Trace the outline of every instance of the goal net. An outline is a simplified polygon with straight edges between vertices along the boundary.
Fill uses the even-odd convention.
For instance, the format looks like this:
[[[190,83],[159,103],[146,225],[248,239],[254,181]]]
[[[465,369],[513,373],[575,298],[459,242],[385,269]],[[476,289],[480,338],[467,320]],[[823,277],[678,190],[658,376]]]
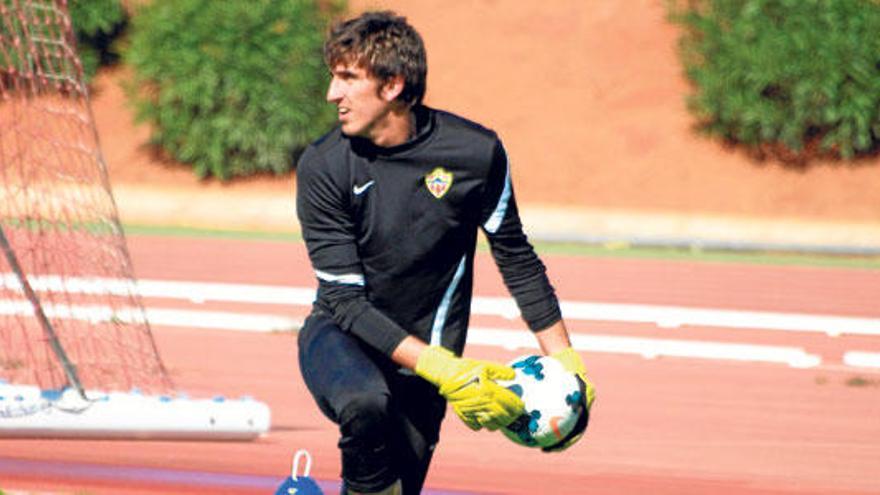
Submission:
[[[97,134],[65,0],[0,0],[0,248],[0,391],[1,421],[15,415],[9,407],[29,396],[12,386],[30,386],[44,403],[64,390],[75,390],[84,399],[94,400],[104,393],[138,390],[140,394],[169,394],[174,388],[161,360],[136,285],[124,234],[121,228]],[[11,431],[22,432],[25,428],[19,425]]]

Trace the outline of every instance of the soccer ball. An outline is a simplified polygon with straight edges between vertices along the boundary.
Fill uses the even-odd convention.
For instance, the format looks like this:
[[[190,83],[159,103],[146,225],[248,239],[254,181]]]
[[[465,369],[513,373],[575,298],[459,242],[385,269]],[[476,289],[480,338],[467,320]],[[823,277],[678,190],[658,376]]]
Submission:
[[[527,355],[515,359],[508,364],[516,371],[515,379],[508,381],[499,380],[498,384],[507,388],[522,399],[525,405],[525,413],[501,430],[508,439],[520,445],[537,448],[554,446],[564,439],[573,430],[581,415],[585,413],[583,405],[583,393],[576,375],[565,370],[560,362],[549,356]]]

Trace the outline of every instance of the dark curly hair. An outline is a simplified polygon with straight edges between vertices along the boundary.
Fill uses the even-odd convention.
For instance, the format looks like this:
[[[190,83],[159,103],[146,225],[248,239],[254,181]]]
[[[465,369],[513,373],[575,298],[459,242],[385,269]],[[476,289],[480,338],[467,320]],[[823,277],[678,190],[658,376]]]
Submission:
[[[365,12],[356,18],[339,22],[332,27],[324,47],[324,60],[328,67],[332,68],[341,63],[361,66],[383,83],[398,75],[404,78],[404,89],[397,99],[411,105],[421,104],[426,88],[427,66],[426,54],[422,38],[406,19],[391,11]]]

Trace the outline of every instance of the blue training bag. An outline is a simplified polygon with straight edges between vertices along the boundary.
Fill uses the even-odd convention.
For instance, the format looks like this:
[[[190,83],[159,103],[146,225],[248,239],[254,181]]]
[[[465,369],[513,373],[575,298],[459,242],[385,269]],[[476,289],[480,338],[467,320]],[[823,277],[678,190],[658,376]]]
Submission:
[[[307,450],[298,450],[294,455],[293,459],[291,476],[286,479],[279,487],[276,491],[274,495],[324,495],[323,492],[314,480],[309,475],[311,464],[311,457]],[[300,458],[305,458],[305,465],[302,475],[298,475]]]

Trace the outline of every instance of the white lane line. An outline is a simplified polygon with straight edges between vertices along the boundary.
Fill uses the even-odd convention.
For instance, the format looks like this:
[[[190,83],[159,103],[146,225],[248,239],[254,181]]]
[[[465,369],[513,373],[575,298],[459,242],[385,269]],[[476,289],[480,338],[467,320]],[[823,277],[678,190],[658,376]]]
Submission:
[[[647,359],[653,359],[659,357],[676,357],[761,362],[785,364],[797,368],[811,368],[819,365],[823,362],[820,356],[808,353],[802,348],[797,347],[726,343],[703,341],[630,337],[573,333],[570,337],[574,349],[593,352],[635,354]],[[535,338],[529,331],[485,328],[471,328],[468,333],[468,344],[499,346],[510,350],[538,348]]]
[[[561,301],[561,308],[566,319],[572,320],[651,323],[663,328],[673,328],[687,325],[718,328],[808,332],[816,332],[834,336],[846,334],[880,336],[880,318],[871,318],[779,312],[692,308],[676,306]],[[310,306],[316,296],[312,288],[263,285],[150,280],[139,280],[134,287],[128,281],[112,279],[41,276],[28,278],[36,291],[54,291],[65,290],[71,293],[125,295],[137,293],[144,297],[181,299],[194,302],[219,301],[287,305]],[[519,316],[519,311],[513,299],[498,297],[473,297],[472,314],[498,316],[512,319]],[[12,274],[5,274],[0,279],[0,284],[10,289],[21,289],[18,282]]]
[[[135,294],[145,297],[179,299],[198,303],[210,301],[221,301],[263,304],[300,305],[311,305],[315,297],[315,289],[267,285],[177,281],[141,279],[134,283],[120,279],[73,277],[48,275],[27,277],[34,291],[65,292],[77,294],[125,296]],[[14,274],[7,273],[0,276],[0,287],[15,290],[21,290],[21,284]]]
[[[880,368],[880,353],[876,352],[854,351],[844,352],[843,359],[844,364],[854,367],[876,368]]]
[[[110,307],[95,305],[78,305],[46,304],[42,307],[47,317],[52,318],[85,321],[96,324],[115,320],[125,323],[143,324],[145,319],[152,325],[177,326],[195,328],[260,332],[288,331],[300,329],[304,320],[275,315],[213,311],[149,308],[145,309],[145,314],[135,307],[125,307],[114,310]],[[33,308],[28,301],[0,301],[0,315],[34,316]]]
[[[673,328],[685,325],[729,328],[734,329],[755,329],[785,331],[816,332],[834,336],[846,334],[880,336],[880,318],[868,318],[774,312],[691,308],[671,306],[658,306],[623,304],[602,304],[562,301],[562,309],[567,318],[616,321],[621,318],[615,315],[624,314],[628,322],[651,322],[663,328]]]
[[[810,368],[821,364],[821,358],[796,347],[726,343],[702,341],[629,337],[602,335],[588,335],[573,333],[570,338],[575,349],[591,352],[634,354],[650,359],[664,356],[724,360],[777,363],[799,368]],[[302,320],[276,315],[155,308],[148,308],[145,315],[152,325],[258,332],[291,331],[301,327]],[[135,308],[125,308],[115,311],[108,307],[84,305],[76,306],[48,305],[43,309],[50,318],[65,318],[97,322],[115,319],[126,322],[143,322],[143,315]],[[538,348],[533,334],[525,329],[505,329],[474,327],[468,331],[468,344],[494,346],[509,349],[527,349]],[[0,305],[0,314],[34,315],[32,308],[27,301],[2,301]]]
[[[560,304],[564,317],[569,320],[603,321],[637,323],[651,323],[663,328],[675,328],[687,325],[718,328],[810,332],[816,332],[834,336],[846,334],[880,336],[880,318],[870,318],[779,312],[695,308],[673,306],[609,303],[598,303],[567,301],[563,300]],[[474,314],[492,315],[513,318],[519,315],[515,302],[508,298],[475,297],[472,306]]]
[[[303,320],[283,316],[263,314],[248,314],[227,312],[147,308],[146,313],[151,325],[178,326],[196,328],[259,332],[265,333],[270,332],[295,331],[302,327]]]
[[[128,323],[142,323],[146,320],[143,314],[137,307],[124,307],[116,309],[104,306],[86,305],[43,304],[42,309],[46,316],[50,318],[86,321],[95,324],[117,320]],[[33,306],[28,301],[20,300],[0,300],[0,315],[34,316]]]

